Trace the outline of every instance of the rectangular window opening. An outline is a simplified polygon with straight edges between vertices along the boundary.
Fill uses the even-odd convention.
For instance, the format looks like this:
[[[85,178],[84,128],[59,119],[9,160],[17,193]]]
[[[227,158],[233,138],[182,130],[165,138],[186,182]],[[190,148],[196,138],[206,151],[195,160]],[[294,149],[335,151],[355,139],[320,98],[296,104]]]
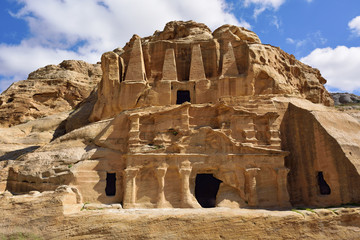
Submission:
[[[185,102],[191,102],[190,96],[190,92],[187,90],[178,90],[177,93],[177,97],[176,104],[181,104]]]

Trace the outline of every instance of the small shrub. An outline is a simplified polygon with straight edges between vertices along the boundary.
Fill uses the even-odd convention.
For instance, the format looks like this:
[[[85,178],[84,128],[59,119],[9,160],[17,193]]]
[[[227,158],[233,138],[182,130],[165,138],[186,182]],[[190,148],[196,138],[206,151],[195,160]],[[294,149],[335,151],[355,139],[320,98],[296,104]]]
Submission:
[[[12,233],[8,235],[0,235],[0,239],[3,240],[42,240],[43,238],[37,235],[32,233],[27,233],[19,232],[17,233]]]
[[[336,211],[340,209],[330,209],[330,212],[331,210],[334,214],[338,215],[340,214]]]
[[[89,202],[85,202],[80,210],[81,211],[86,210],[86,205],[90,203]]]
[[[316,213],[313,209],[309,208],[304,209],[313,213]]]
[[[291,211],[295,212],[302,215],[304,217],[305,217],[304,214],[297,209],[292,209]]]

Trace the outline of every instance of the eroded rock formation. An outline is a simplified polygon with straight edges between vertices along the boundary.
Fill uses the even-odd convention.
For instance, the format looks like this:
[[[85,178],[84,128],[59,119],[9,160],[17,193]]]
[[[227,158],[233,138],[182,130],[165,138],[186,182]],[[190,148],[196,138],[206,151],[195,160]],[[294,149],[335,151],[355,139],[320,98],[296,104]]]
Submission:
[[[18,194],[33,191],[55,191],[60,185],[67,185],[81,197],[82,201],[97,204],[120,204],[124,208],[196,208],[219,207],[242,208],[287,208],[291,206],[327,206],[352,202],[360,203],[360,191],[355,188],[360,179],[358,164],[360,157],[360,124],[350,116],[334,109],[330,95],[323,86],[326,82],[318,71],[298,61],[292,56],[275,47],[262,44],[255,33],[240,27],[225,25],[212,32],[205,25],[191,22],[169,22],[163,30],[143,39],[135,34],[124,48],[104,53],[101,59],[102,77],[97,90],[70,115],[61,115],[62,126],[54,124],[40,131],[36,121],[4,130],[18,134],[19,138],[3,140],[3,147],[19,144],[13,151],[6,152],[1,173],[2,189]],[[33,139],[47,132],[40,144]],[[63,134],[55,134],[60,128]]]
[[[331,93],[332,98],[334,99],[334,103],[336,106],[341,105],[350,105],[354,104],[355,105],[360,103],[360,97],[354,94],[344,93]]]
[[[71,111],[78,104],[88,97],[91,92],[101,79],[102,74],[100,64],[89,64],[83,61],[67,60],[57,65],[49,65],[30,73],[27,80],[16,82],[12,84],[9,88],[0,95],[0,126],[6,127],[30,121],[42,117],[67,111]]]
[[[323,85],[327,81],[321,77],[319,71],[303,64],[290,55],[275,47],[262,44],[256,34],[243,28],[225,25],[216,30],[212,33],[206,26],[192,22],[170,22],[165,27],[163,32],[156,32],[153,36],[142,39],[135,35],[123,49],[106,53],[102,57],[103,78],[98,93],[98,100],[90,119],[94,121],[113,117],[124,110],[140,107],[169,105],[176,104],[178,90],[187,91],[189,96],[188,101],[194,104],[225,102],[224,98],[230,98],[249,97],[263,95],[281,95],[285,94],[302,97],[316,103],[322,103],[328,106],[333,105],[333,101]]]

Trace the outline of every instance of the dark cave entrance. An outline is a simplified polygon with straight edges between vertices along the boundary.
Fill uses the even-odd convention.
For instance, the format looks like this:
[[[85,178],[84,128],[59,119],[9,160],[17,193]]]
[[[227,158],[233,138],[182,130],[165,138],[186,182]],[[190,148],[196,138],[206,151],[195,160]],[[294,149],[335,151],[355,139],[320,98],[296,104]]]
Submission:
[[[212,208],[216,206],[216,196],[218,192],[219,188],[219,186],[222,181],[216,178],[211,174],[197,174],[196,178],[195,187],[195,196],[200,205],[204,208]]]
[[[116,192],[116,173],[107,173],[106,184],[106,186],[105,191],[107,196],[115,196]]]
[[[190,100],[190,92],[187,90],[178,90],[177,93],[177,97],[176,104],[181,104],[185,102],[190,102],[191,98]]]
[[[320,191],[320,194],[323,195],[329,195],[331,194],[331,190],[330,187],[325,180],[323,176],[323,172],[318,172],[317,175],[317,179]]]

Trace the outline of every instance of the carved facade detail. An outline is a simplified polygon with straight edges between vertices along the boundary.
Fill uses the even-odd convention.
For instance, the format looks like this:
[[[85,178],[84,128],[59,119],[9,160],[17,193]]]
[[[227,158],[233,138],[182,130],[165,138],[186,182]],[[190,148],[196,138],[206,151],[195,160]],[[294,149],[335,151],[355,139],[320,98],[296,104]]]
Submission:
[[[76,187],[85,202],[120,203],[125,208],[191,208],[214,207],[249,208],[287,208],[292,204],[317,206],[359,202],[360,193],[354,190],[360,178],[358,166],[360,140],[358,135],[359,123],[334,111],[328,114],[332,102],[329,94],[324,87],[325,81],[317,70],[303,64],[278,48],[262,44],[255,33],[235,26],[224,25],[212,33],[206,26],[192,22],[171,22],[162,31],[144,39],[135,35],[124,48],[103,54],[101,62],[103,76],[97,90],[97,98],[88,121],[92,123],[65,135],[25,157],[25,161],[47,164],[47,159],[52,159],[58,165],[71,163],[75,166],[69,170],[67,165],[62,173],[52,167],[49,171],[31,173],[29,178],[24,177],[29,170],[21,163],[23,167],[9,169],[6,187],[14,192],[23,192],[36,187],[49,191],[60,183]],[[58,159],[58,151],[64,147],[73,148],[71,157]],[[345,119],[346,128],[339,124]],[[27,181],[37,181],[38,186]]]

